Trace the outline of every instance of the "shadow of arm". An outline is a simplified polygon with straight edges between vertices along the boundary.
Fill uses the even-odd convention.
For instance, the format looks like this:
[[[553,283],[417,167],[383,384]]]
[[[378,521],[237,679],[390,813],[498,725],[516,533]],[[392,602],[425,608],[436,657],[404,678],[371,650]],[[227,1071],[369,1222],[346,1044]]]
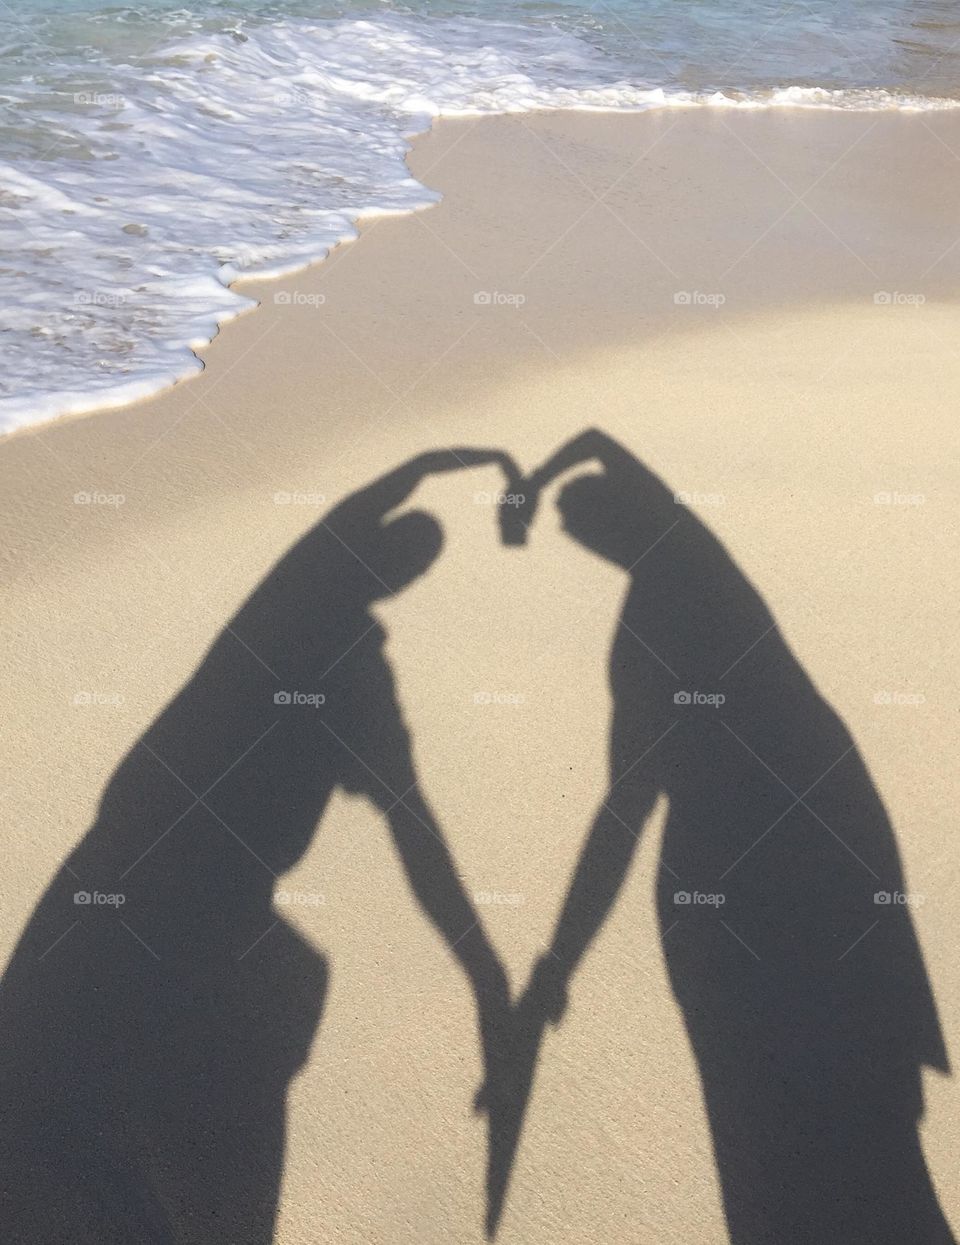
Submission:
[[[568,470],[582,463],[597,460],[609,471],[622,470],[636,464],[632,456],[612,438],[598,429],[587,429],[564,445],[557,451],[531,475],[530,480],[538,492],[553,480]]]
[[[479,916],[463,886],[442,833],[419,790],[415,788],[387,811],[390,831],[410,885],[420,905],[462,967],[478,999],[492,995],[505,1000],[507,995],[506,976],[484,930]]]
[[[554,1023],[558,1023],[566,1009],[568,985],[577,968],[611,911],[622,888],[638,844],[644,823],[656,802],[657,786],[641,776],[629,776],[611,790],[597,812],[587,840],[579,857],[548,952],[539,960],[527,992],[533,1006]]]
[[[342,506],[353,514],[361,514],[368,519],[379,520],[406,501],[423,481],[433,475],[497,463],[503,468],[507,483],[511,484],[520,478],[519,468],[508,454],[498,450],[455,447],[421,454],[381,477],[365,488],[353,494]]]

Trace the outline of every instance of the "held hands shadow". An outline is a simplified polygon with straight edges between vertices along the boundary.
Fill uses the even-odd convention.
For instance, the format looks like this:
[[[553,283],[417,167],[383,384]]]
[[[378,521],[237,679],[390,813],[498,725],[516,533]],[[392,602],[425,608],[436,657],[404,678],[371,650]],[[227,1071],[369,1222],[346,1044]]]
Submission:
[[[0,1083],[5,1101],[0,1133],[0,1237],[42,1245],[211,1245],[267,1245],[272,1240],[284,1151],[285,1099],[289,1082],[304,1063],[322,1016],[329,965],[273,904],[276,881],[303,856],[336,786],[367,797],[382,812],[415,896],[471,982],[486,1062],[508,1006],[506,980],[420,787],[384,647],[385,633],[370,613],[371,603],[401,591],[427,570],[442,549],[441,527],[422,511],[389,517],[429,474],[497,462],[512,486],[518,472],[505,453],[452,449],[421,455],[338,504],[279,561],[218,636],[195,674],[122,760],[103,795],[96,822],[60,869],[31,918],[0,986]]]
[[[515,1010],[498,1077],[483,1093],[490,1115],[487,1231],[496,1233],[544,1029],[562,1018],[568,985],[617,898],[648,816],[661,793],[669,803],[657,891],[662,953],[699,1067],[731,1241],[736,1245],[952,1245],[954,1240],[932,1186],[917,1135],[922,1109],[921,1067],[949,1071],[934,1002],[911,922],[893,829],[853,740],[797,662],[761,598],[717,539],[651,472],[607,435],[590,430],[566,445],[523,484],[530,522],[540,490],[567,469],[595,459],[602,472],[573,479],[558,498],[564,526],[573,539],[624,569],[630,583],[611,651],[610,782],[576,867],[552,941]]]

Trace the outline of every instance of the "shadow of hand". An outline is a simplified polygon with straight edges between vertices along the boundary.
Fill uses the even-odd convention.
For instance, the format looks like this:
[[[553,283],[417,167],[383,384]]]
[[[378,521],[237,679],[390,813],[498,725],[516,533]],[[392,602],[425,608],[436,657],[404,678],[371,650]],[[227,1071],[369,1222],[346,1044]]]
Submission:
[[[502,999],[496,998],[492,1009],[488,1000],[480,1005],[481,1030],[484,1035],[484,1081],[473,1104],[478,1114],[486,1115],[488,1123],[488,1149],[486,1234],[492,1239],[497,1229],[531,1091],[541,1043],[548,1024],[557,1025],[563,1017],[567,1004],[566,982],[567,974],[560,960],[550,953],[537,961],[528,986],[516,1005],[501,1009]]]
[[[515,1005],[511,1004],[508,993],[498,991],[477,1000],[480,1031],[482,1036],[485,1078],[473,1102],[477,1113],[487,1113],[504,1090],[511,1094],[523,1085],[528,1057],[535,1059],[546,1025],[559,1026],[568,1007],[567,974],[558,958],[549,952],[537,961],[526,990]],[[525,1086],[529,1090],[529,1077]]]
[[[549,950],[546,955],[538,959],[526,990],[518,1007],[519,1013],[541,1018],[541,1029],[547,1023],[556,1026],[560,1024],[568,1006],[568,996],[567,989],[568,973],[559,958]]]

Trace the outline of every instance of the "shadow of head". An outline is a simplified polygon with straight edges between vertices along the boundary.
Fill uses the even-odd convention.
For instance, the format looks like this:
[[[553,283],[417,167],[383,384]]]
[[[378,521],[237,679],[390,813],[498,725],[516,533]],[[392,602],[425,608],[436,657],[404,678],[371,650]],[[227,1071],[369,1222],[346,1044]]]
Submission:
[[[646,473],[638,471],[634,480],[622,480],[618,474],[607,471],[578,476],[563,487],[557,501],[564,532],[599,556],[629,570],[642,552],[663,530],[663,497],[665,490]]]
[[[380,525],[354,548],[354,552],[363,559],[375,579],[371,596],[372,600],[383,599],[401,591],[426,573],[437,559],[443,547],[444,541],[442,528],[434,518],[422,511],[411,511]]]

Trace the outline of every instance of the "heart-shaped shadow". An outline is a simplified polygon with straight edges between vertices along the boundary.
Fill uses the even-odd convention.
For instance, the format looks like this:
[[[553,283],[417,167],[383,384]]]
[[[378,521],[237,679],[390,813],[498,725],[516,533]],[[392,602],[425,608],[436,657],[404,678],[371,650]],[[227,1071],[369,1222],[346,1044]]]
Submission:
[[[854,742],[794,658],[759,595],[713,535],[634,457],[601,432],[580,435],[526,479],[504,452],[455,449],[418,456],[346,498],[301,536],[223,627],[193,674],[120,761],[103,793],[96,820],[45,890],[6,969],[0,993],[0,1047],[7,1109],[0,1120],[0,1236],[21,1241],[172,1241],[188,1223],[191,1239],[265,1243],[273,1239],[285,1147],[288,1086],[308,1059],[327,1001],[328,961],[283,913],[276,882],[303,858],[337,788],[365,797],[382,815],[415,898],[465,973],[475,997],[486,1079],[476,1102],[488,1120],[487,1234],[497,1232],[546,1028],[563,1017],[569,983],[616,900],[649,813],[661,795],[669,807],[663,851],[710,883],[724,877],[728,918],[740,900],[750,937],[689,915],[690,940],[664,958],[700,1070],[732,1240],[951,1242],[918,1142],[922,1064],[947,1070],[937,1016],[907,907],[889,900],[905,891],[893,831]],[[565,471],[591,460],[603,470],[567,483],[558,502],[567,534],[626,572],[630,582],[611,659],[610,785],[587,835],[547,951],[516,1001],[423,792],[373,604],[404,590],[439,557],[440,525],[423,511],[390,517],[431,473],[499,462],[518,505],[500,511],[501,538],[522,544],[543,488]],[[725,719],[696,712],[691,689],[712,689],[734,670]],[[677,914],[658,889],[662,938]],[[776,837],[779,852],[753,851]]]

